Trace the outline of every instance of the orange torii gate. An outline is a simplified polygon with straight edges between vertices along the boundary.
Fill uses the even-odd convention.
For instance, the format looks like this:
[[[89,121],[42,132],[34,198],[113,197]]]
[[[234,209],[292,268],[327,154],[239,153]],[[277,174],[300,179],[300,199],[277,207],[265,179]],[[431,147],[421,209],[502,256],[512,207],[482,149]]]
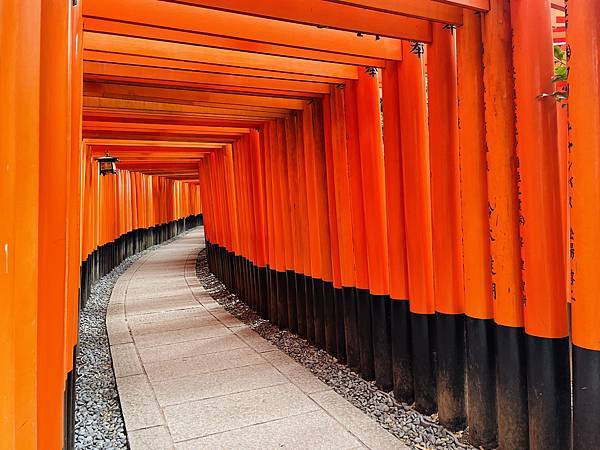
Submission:
[[[600,446],[600,339],[598,335],[597,240],[600,69],[597,63],[600,9],[595,0],[569,0],[566,39],[569,49],[567,107],[557,107],[555,97],[551,6],[560,17],[563,7],[546,0],[341,0],[279,1],[187,0],[83,0],[77,4],[7,0],[0,7],[0,90],[4,103],[0,124],[2,167],[0,198],[8,219],[0,223],[1,289],[5,310],[1,320],[0,440],[15,448],[71,448],[78,313],[94,281],[134,253],[204,220],[210,270],[264,318],[304,337],[400,400],[427,414],[438,412],[440,423],[453,430],[469,426],[470,443],[487,448],[595,448]],[[107,153],[118,158],[117,174],[100,176],[95,158]]]

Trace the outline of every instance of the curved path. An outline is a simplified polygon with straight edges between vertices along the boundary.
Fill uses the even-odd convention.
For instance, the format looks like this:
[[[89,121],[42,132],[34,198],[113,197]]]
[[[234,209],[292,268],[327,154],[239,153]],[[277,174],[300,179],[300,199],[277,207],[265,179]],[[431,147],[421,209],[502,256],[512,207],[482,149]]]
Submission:
[[[198,228],[138,260],[121,276],[114,287],[107,313],[107,328],[119,394],[131,449],[171,449],[294,448],[303,449],[406,448],[399,441],[302,367],[224,310],[204,291],[195,275],[195,259],[204,242],[203,230]]]

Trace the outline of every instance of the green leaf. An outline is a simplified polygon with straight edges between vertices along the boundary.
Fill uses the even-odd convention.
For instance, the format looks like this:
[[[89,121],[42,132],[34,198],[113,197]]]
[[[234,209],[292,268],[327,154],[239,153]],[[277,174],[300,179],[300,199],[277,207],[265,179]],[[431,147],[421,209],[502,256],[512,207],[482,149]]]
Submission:
[[[558,60],[562,62],[564,61],[565,57],[565,53],[558,45],[554,45],[554,57]]]

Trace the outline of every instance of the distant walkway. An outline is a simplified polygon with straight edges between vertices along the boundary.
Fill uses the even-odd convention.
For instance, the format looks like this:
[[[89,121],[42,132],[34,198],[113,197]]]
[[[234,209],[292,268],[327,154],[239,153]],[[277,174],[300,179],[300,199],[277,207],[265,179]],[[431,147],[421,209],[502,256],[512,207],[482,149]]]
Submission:
[[[131,449],[247,449],[286,448],[305,449],[404,448],[399,441],[302,367],[224,310],[201,287],[195,275],[195,259],[204,242],[203,231],[195,230],[174,242],[146,255],[130,267],[120,278],[114,288],[107,314],[107,326],[117,383]]]

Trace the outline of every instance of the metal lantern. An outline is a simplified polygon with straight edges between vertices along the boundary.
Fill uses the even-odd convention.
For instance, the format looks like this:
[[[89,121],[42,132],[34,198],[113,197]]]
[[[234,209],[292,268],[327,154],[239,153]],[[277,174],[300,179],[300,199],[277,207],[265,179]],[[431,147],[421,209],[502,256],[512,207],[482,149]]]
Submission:
[[[107,152],[106,155],[101,157],[96,158],[96,161],[98,161],[99,171],[100,175],[115,174],[117,173],[115,163],[119,160],[115,157],[111,157]]]

